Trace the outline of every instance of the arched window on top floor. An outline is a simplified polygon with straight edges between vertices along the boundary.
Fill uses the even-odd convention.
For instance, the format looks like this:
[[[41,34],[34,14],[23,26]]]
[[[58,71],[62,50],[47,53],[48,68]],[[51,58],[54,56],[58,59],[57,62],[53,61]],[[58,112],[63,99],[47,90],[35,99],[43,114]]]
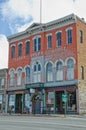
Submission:
[[[47,37],[47,49],[51,49],[52,47],[52,34],[48,34]]]
[[[56,80],[58,81],[63,80],[63,63],[60,61],[58,61],[56,65]]]
[[[62,44],[62,32],[57,32],[56,35],[56,43],[57,47],[61,46]]]
[[[11,58],[15,58],[15,47],[14,44],[11,48]]]
[[[39,37],[35,37],[34,40],[34,51],[37,52],[35,51],[40,51],[41,49],[41,37],[37,36]]]
[[[46,66],[46,81],[48,82],[53,81],[53,66],[51,62],[48,62]]]
[[[18,46],[18,56],[22,56],[22,44],[21,42]]]
[[[67,31],[67,44],[70,44],[68,45],[72,44],[72,28],[69,28],[65,31]]]
[[[71,59],[68,59],[67,64],[67,79],[70,80],[74,79],[74,63],[73,59],[69,58]]]
[[[30,52],[30,41],[26,41],[26,54],[27,56]]]

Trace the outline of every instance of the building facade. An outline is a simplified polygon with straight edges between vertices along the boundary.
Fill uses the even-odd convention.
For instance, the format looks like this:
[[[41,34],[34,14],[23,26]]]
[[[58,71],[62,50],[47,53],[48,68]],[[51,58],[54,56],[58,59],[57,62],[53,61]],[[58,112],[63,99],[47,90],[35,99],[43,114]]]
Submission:
[[[7,105],[6,98],[7,84],[7,69],[0,69],[0,113],[5,113],[6,111],[7,106],[6,108]]]
[[[30,111],[29,112],[34,114],[47,113],[64,113],[66,109],[67,114],[68,113],[82,113],[86,112],[86,99],[85,101],[86,89],[85,85],[86,75],[85,71],[86,65],[85,61],[86,57],[85,52],[86,44],[85,46],[86,39],[85,35],[86,31],[86,24],[84,20],[73,14],[71,14],[67,16],[45,24],[34,23],[28,28],[24,31],[20,33],[8,37],[9,45],[9,53],[8,76],[8,87],[7,91],[8,95],[8,112],[10,108],[12,109],[14,113],[23,113],[25,109]]]

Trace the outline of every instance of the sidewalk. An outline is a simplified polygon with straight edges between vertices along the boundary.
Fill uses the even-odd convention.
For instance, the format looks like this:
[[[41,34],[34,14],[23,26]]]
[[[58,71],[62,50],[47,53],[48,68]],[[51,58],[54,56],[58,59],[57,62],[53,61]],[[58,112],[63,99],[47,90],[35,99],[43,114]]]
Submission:
[[[49,117],[59,117],[64,118],[69,117],[82,118],[86,118],[86,114],[76,115],[71,115],[73,114],[70,115],[66,114],[68,115],[60,114],[23,114],[17,113],[19,114],[11,113],[12,114],[6,113],[0,113],[0,116],[30,116],[41,117],[39,116],[44,117],[44,116]]]

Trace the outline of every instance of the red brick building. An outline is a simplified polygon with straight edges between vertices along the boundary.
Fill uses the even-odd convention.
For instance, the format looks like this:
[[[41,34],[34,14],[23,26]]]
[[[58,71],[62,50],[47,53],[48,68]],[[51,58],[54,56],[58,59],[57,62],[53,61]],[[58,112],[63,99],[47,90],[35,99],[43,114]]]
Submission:
[[[24,112],[25,109],[29,109],[30,113],[51,113],[64,113],[66,107],[66,112],[69,113],[82,113],[86,112],[86,101],[84,97],[85,97],[86,93],[86,84],[85,86],[86,76],[85,72],[86,64],[86,57],[85,53],[86,49],[85,50],[86,34],[85,36],[86,30],[86,24],[84,20],[80,18],[73,14],[67,16],[45,24],[34,23],[24,31],[20,33],[8,37],[9,43],[9,60],[8,71],[9,69],[8,78],[8,111],[10,107],[11,107],[15,113]]]

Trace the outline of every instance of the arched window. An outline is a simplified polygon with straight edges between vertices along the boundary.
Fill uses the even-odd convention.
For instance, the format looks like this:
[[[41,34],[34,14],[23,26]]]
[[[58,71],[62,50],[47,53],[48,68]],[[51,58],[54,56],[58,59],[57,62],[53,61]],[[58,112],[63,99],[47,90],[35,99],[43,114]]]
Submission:
[[[84,68],[85,67],[81,66],[81,79],[84,80]]]
[[[39,62],[36,62],[34,65],[34,70],[33,68],[34,73],[33,78],[34,76],[34,82],[36,83],[37,82],[41,82],[41,66]]]
[[[69,80],[74,79],[74,63],[73,59],[68,59],[67,64],[67,79]]]
[[[10,86],[14,86],[15,82],[14,83],[15,79],[14,76],[15,78],[14,74],[14,70],[11,70],[10,73]]]
[[[30,83],[30,67],[26,67],[25,69],[26,79],[26,84]]]
[[[68,28],[70,29],[67,29],[67,42],[68,44],[72,44],[72,28]]]
[[[41,37],[38,37],[34,38],[34,51],[40,51],[41,49]]]
[[[47,48],[50,49],[52,48],[52,35],[50,33],[47,37],[47,42],[48,40],[47,45],[48,43]]]
[[[26,44],[26,55],[30,53],[30,41],[27,41]]]
[[[15,58],[15,46],[12,46],[11,49],[11,58]]]
[[[59,80],[57,81],[62,80],[63,80],[63,65],[61,61],[58,61],[56,65],[56,80]]]
[[[61,46],[62,44],[62,33],[60,32],[59,31],[56,35],[57,42],[57,46]]]
[[[46,79],[49,83],[49,81],[53,81],[53,70],[52,63],[48,62],[50,63],[47,63],[46,70]]]
[[[17,72],[17,85],[21,85],[22,83],[22,69],[20,67]]]
[[[18,46],[18,56],[22,56],[22,44],[21,42]]]

